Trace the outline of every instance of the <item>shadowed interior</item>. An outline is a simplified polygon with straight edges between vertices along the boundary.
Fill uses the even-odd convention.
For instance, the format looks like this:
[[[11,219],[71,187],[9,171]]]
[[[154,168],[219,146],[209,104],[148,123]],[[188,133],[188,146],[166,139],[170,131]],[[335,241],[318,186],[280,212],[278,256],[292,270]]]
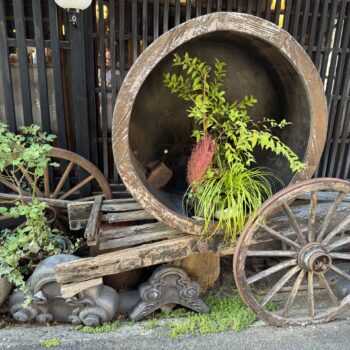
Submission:
[[[307,93],[298,72],[277,48],[255,37],[229,32],[218,31],[198,37],[187,42],[165,57],[149,74],[138,93],[133,106],[129,129],[130,148],[133,154],[134,167],[147,188],[153,195],[170,209],[179,213],[183,212],[182,200],[187,188],[186,175],[187,161],[194,143],[191,133],[194,123],[187,115],[188,104],[169,92],[171,91],[162,84],[163,73],[177,71],[171,67],[174,52],[182,56],[187,52],[213,65],[216,58],[226,63],[227,74],[224,84],[228,101],[240,100],[246,95],[253,95],[259,102],[247,111],[256,121],[266,116],[279,120],[285,118],[293,124],[276,133],[302,160],[305,154],[310,132],[310,109]],[[266,151],[256,151],[257,165],[267,167],[278,174],[285,186],[289,184],[293,176],[286,159]],[[163,188],[159,190],[149,185],[146,179],[147,166],[151,161],[162,160],[173,172],[172,180]]]

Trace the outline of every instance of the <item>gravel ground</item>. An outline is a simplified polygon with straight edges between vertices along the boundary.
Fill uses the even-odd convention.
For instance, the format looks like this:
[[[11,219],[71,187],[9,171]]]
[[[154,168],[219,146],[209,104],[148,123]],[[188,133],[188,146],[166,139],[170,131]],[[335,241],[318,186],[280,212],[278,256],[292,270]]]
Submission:
[[[325,324],[300,327],[279,328],[268,326],[260,321],[251,327],[239,332],[228,331],[221,333],[196,336],[186,336],[174,340],[164,333],[164,327],[148,330],[144,327],[147,323],[143,322],[128,326],[124,326],[113,332],[96,334],[87,334],[77,331],[70,325],[48,326],[17,326],[0,330],[0,349],[27,350],[45,349],[40,343],[46,340],[54,338],[59,339],[60,345],[51,349],[78,350],[110,350],[129,349],[146,350],[199,349],[203,350],[224,349],[230,350],[235,349],[262,349],[275,350],[304,349],[322,349],[335,350],[349,349],[349,339],[350,319],[344,319]]]

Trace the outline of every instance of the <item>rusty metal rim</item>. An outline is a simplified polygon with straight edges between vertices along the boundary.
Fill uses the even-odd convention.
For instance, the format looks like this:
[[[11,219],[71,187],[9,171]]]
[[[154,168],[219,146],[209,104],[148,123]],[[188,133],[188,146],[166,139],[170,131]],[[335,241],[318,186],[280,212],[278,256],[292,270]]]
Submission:
[[[294,177],[292,182],[310,178],[313,174],[319,162],[326,139],[327,123],[327,106],[322,83],[317,71],[307,54],[291,35],[274,24],[262,19],[246,14],[220,12],[192,19],[180,25],[165,33],[149,46],[139,57],[130,70],[119,92],[113,114],[112,133],[112,145],[114,157],[120,176],[134,198],[149,212],[162,222],[178,230],[192,234],[201,234],[202,228],[201,224],[169,209],[147,190],[143,181],[133,166],[134,157],[129,146],[129,126],[134,100],[147,76],[158,63],[168,54],[185,42],[199,36],[218,31],[230,31],[234,33],[243,33],[254,37],[278,48],[301,78],[305,89],[311,110],[310,125],[310,134],[303,161],[308,164],[308,168]]]
[[[245,264],[246,252],[255,230],[256,224],[264,220],[264,218],[283,202],[306,192],[321,190],[334,190],[341,191],[350,194],[350,183],[349,181],[332,178],[319,178],[300,182],[290,186],[282,190],[273,196],[267,201],[264,204],[254,217],[248,222],[241,234],[236,247],[233,262],[233,272],[237,288],[243,300],[252,310],[260,318],[268,323],[276,326],[295,325],[302,325],[308,323],[318,323],[328,321],[348,310],[350,303],[350,295],[346,296],[341,302],[338,307],[329,308],[312,319],[305,317],[297,319],[289,319],[268,311],[257,302],[251,292],[245,273]]]

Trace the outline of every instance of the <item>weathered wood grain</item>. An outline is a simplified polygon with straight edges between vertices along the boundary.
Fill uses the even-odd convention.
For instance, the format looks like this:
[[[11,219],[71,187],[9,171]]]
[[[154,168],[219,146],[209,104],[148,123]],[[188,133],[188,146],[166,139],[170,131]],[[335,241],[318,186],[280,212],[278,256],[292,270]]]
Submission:
[[[101,276],[100,278],[92,279],[81,282],[68,284],[66,285],[61,285],[61,294],[63,298],[70,298],[82,291],[91,287],[97,286],[98,285],[103,284],[103,280]]]
[[[84,237],[85,237],[89,246],[95,245],[97,244],[100,225],[100,219],[101,213],[100,211],[103,197],[100,195],[101,196],[96,196],[93,206],[92,205],[90,216],[84,233]]]
[[[138,211],[134,211],[122,213],[109,213],[102,215],[102,221],[104,221],[110,223],[131,222],[135,221],[148,220],[155,220],[155,218],[144,210],[140,210]]]

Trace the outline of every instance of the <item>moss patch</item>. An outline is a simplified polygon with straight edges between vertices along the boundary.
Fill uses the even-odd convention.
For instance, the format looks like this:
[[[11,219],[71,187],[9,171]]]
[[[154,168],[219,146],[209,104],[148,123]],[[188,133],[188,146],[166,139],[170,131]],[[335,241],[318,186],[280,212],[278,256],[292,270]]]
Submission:
[[[120,322],[118,321],[114,321],[112,322],[108,322],[103,324],[103,325],[96,327],[84,326],[80,325],[74,328],[77,330],[83,333],[105,333],[115,331],[120,326]]]

